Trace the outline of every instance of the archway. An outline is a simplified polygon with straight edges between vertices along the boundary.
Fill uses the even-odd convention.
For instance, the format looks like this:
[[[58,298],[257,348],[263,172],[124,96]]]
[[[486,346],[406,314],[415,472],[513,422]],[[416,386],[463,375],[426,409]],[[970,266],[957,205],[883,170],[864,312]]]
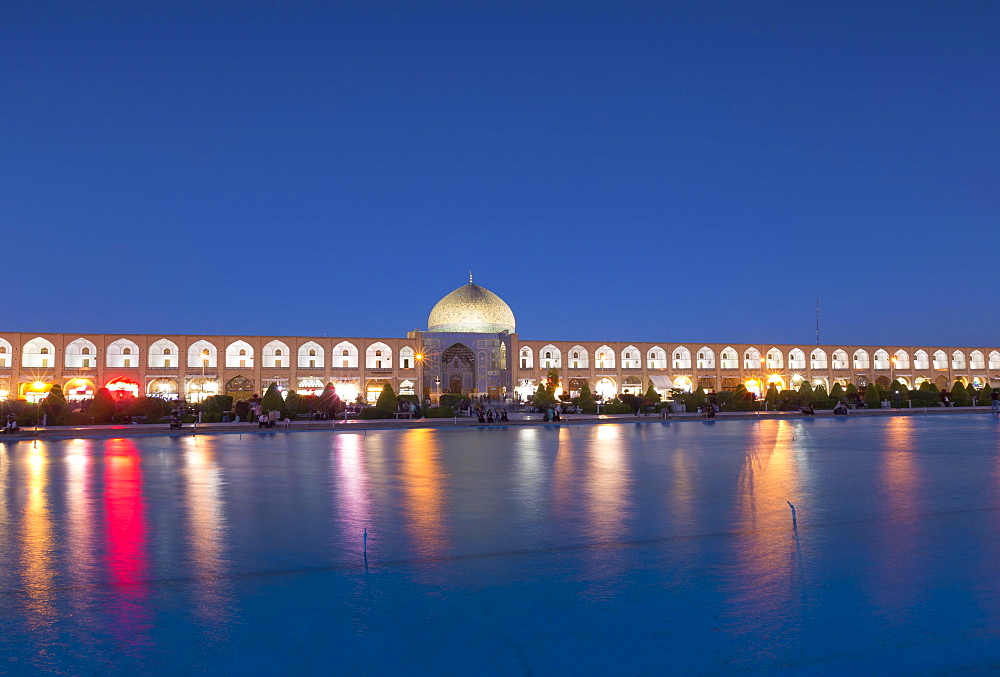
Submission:
[[[241,376],[237,376],[226,382],[226,395],[232,397],[234,402],[248,400],[253,396],[253,382],[245,377]]]
[[[87,378],[75,378],[69,380],[64,387],[64,393],[67,401],[78,401],[93,398],[96,391],[93,381]]]
[[[447,387],[448,392],[456,394],[471,394],[475,388],[475,353],[462,343],[456,343],[446,349],[441,355],[441,369],[442,385]]]
[[[629,376],[624,379],[622,386],[622,393],[639,396],[643,394],[642,384],[640,378],[633,376]]]
[[[190,402],[196,403],[201,402],[206,398],[218,394],[218,384],[215,379],[203,378],[191,378],[187,384],[187,392],[186,399]]]
[[[614,398],[617,394],[617,385],[614,380],[609,377],[602,377],[597,383],[595,387],[595,395],[605,399],[609,399]]]
[[[769,388],[772,384],[779,392],[786,389],[785,380],[781,376],[775,375],[770,375],[767,379],[767,384]]]
[[[130,379],[124,378],[119,378],[110,382],[105,386],[111,393],[117,399],[128,397],[138,397],[140,390],[139,384]]]
[[[171,400],[177,399],[179,395],[177,381],[170,378],[154,378],[147,385],[146,391],[148,396]]]
[[[588,379],[572,378],[569,381],[569,393],[570,397],[579,397],[581,394],[583,386],[588,383]]]
[[[391,384],[390,380],[382,379],[371,379],[366,382],[366,399],[369,404],[375,404],[382,392],[384,387]]]

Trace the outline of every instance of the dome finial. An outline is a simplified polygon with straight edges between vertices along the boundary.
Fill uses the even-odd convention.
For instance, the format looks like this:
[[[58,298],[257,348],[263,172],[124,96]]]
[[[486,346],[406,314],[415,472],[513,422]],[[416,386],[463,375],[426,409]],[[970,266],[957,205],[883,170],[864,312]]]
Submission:
[[[469,272],[469,282],[472,283],[473,283],[473,275],[471,269]]]

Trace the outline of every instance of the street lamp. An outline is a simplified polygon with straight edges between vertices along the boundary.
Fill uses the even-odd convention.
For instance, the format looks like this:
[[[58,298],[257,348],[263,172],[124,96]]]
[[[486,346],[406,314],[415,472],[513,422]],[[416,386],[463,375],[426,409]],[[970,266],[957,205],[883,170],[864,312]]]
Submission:
[[[425,357],[423,352],[416,352],[415,359],[417,371],[417,388],[418,404],[422,409],[424,405],[423,380],[423,364]]]
[[[896,354],[890,357],[890,386],[895,382],[894,375],[894,370],[897,360]],[[898,407],[899,401],[899,390],[894,390],[895,395],[894,400],[895,408],[900,408]]]
[[[766,395],[766,386],[767,388],[765,373],[765,369],[766,357],[764,356],[759,357],[761,377],[759,386],[760,398],[765,402],[765,411],[767,410]]]

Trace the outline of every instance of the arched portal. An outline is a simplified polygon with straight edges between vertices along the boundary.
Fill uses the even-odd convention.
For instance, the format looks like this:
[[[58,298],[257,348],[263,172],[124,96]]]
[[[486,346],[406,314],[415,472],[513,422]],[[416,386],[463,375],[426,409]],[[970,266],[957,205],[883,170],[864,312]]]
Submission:
[[[613,379],[609,377],[602,377],[597,383],[595,387],[595,395],[605,399],[614,398],[617,394],[617,385]]]
[[[253,394],[253,382],[245,377],[241,376],[237,376],[226,382],[226,395],[232,397],[234,401],[250,400]]]
[[[138,397],[140,392],[140,385],[133,380],[126,378],[119,378],[110,382],[105,386],[115,398],[134,397]]]
[[[450,392],[456,394],[471,394],[475,387],[475,354],[470,348],[461,343],[456,343],[446,349],[441,355],[442,384]]]

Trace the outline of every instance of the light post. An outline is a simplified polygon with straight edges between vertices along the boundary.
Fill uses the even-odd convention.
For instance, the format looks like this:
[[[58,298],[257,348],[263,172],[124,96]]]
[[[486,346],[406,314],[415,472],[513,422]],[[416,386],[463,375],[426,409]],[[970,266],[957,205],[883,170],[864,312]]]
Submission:
[[[759,388],[761,398],[764,402],[765,411],[767,411],[766,390],[767,386],[766,382],[765,369],[766,357],[762,355],[759,359],[761,376]]]
[[[890,386],[895,382],[894,375],[894,369],[898,358],[894,355],[890,357]],[[898,407],[899,399],[899,391],[894,389],[894,402],[895,408],[900,408]]]
[[[417,371],[417,386],[418,404],[422,410],[424,406],[423,379],[423,364],[425,357],[423,352],[416,352],[415,359]]]

